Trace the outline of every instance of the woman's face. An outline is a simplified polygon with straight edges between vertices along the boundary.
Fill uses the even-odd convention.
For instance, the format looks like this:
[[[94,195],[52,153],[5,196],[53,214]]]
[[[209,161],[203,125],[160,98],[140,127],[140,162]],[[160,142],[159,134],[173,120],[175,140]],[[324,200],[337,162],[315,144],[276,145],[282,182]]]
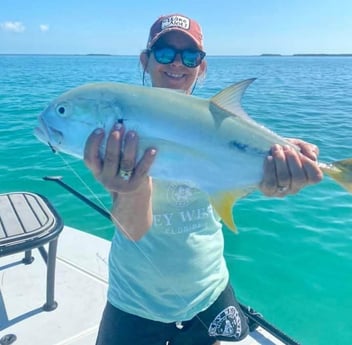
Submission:
[[[140,59],[143,67],[150,76],[153,87],[158,87],[183,90],[187,93],[191,93],[194,84],[199,76],[205,72],[206,62],[203,60],[199,66],[194,68],[189,68],[183,65],[180,54],[177,54],[175,60],[169,64],[161,64],[156,61],[153,53],[148,54],[142,52]],[[174,31],[162,35],[156,43],[157,47],[169,46],[179,50],[188,49],[198,49],[193,40],[189,37],[181,32]]]

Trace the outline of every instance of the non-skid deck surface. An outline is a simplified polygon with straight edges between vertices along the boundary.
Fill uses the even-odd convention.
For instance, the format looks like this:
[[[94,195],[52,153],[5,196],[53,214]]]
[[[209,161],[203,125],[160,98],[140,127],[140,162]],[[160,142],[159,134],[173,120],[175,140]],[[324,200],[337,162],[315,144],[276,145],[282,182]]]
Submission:
[[[51,312],[45,312],[41,308],[45,301],[45,285],[46,267],[38,251],[33,251],[34,261],[30,266],[21,264],[22,254],[5,257],[0,259],[0,285],[1,289],[0,302],[0,338],[7,334],[15,334],[17,338],[13,345],[32,345],[94,344],[97,328],[106,299],[106,282],[107,272],[106,261],[109,249],[109,243],[98,238],[87,236],[83,233],[65,228],[59,240],[56,273],[56,280],[55,299],[58,303],[57,309]]]

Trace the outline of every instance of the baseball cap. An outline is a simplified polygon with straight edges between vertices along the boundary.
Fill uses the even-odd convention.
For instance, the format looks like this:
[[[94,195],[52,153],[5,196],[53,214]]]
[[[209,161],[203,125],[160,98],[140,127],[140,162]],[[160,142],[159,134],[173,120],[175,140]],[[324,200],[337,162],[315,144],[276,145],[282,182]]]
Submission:
[[[150,49],[161,36],[167,32],[176,31],[182,32],[189,36],[196,44],[199,49],[203,50],[203,37],[202,30],[200,26],[195,20],[180,14],[172,14],[168,15],[164,15],[158,18],[151,27],[147,45],[147,49]]]

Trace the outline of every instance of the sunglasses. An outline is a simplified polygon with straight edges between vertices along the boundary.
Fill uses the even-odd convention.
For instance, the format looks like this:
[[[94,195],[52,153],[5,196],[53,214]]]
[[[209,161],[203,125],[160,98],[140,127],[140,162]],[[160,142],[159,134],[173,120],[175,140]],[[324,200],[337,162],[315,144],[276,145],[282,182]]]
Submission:
[[[154,47],[149,50],[153,52],[156,61],[161,64],[168,64],[172,63],[175,59],[177,54],[180,54],[183,65],[189,68],[194,68],[200,65],[202,61],[206,55],[206,53],[200,50],[189,49],[179,50],[172,47],[167,46],[165,47]]]

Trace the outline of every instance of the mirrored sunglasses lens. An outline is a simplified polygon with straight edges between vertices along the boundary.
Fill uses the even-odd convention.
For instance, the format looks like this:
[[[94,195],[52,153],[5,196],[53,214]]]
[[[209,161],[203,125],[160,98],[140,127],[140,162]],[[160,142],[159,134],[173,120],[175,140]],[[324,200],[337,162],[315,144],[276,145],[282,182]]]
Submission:
[[[182,52],[182,60],[185,66],[190,67],[196,67],[201,63],[202,59],[202,57],[201,52],[197,51],[190,51],[186,50]]]
[[[157,62],[163,64],[168,64],[174,61],[176,54],[175,50],[174,50],[170,48],[159,48],[154,50],[154,55]]]

